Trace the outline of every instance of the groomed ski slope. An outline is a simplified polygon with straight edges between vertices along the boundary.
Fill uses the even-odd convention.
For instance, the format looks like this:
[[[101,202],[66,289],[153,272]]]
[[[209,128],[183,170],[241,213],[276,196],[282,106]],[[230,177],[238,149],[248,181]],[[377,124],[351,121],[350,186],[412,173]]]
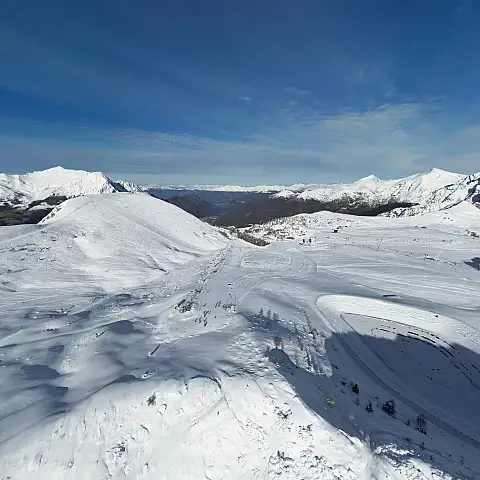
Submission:
[[[480,210],[466,203],[446,211],[403,219],[353,217],[324,213],[278,220],[255,232],[275,241],[263,248],[232,240],[175,207],[146,195],[117,194],[68,200],[40,225],[4,228],[0,232],[2,278],[0,308],[0,478],[21,479],[144,479],[439,479],[480,477],[480,416],[478,408],[480,381],[480,274],[478,268]],[[395,417],[382,412],[383,403],[395,400]],[[419,414],[426,418],[425,434],[413,428]],[[372,413],[364,410],[371,401]],[[360,393],[351,390],[356,382]]]

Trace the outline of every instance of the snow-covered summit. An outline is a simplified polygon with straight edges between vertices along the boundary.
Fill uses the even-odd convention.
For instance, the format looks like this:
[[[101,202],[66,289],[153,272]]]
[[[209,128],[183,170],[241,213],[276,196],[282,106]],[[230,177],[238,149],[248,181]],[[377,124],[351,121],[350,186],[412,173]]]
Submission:
[[[297,195],[299,199],[308,200],[315,200],[325,202],[331,202],[348,199],[355,200],[361,200],[372,204],[392,201],[416,204],[423,204],[429,200],[434,192],[449,185],[455,184],[465,179],[464,175],[445,171],[438,169],[432,169],[427,172],[413,175],[398,180],[381,180],[372,175],[361,179],[349,184],[340,184],[320,185],[315,188],[306,190]]]
[[[474,174],[462,177],[459,181],[447,184],[437,189],[424,197],[422,202],[417,205],[412,207],[395,209],[384,215],[393,217],[417,215],[418,214],[447,209],[462,202],[468,202],[473,204],[480,205],[480,173]]]
[[[70,170],[59,166],[50,169],[19,175],[0,174],[0,203],[15,204],[27,204],[54,196],[76,197],[82,195],[113,193],[121,191],[136,191],[141,189],[127,182],[114,182],[101,172],[90,172],[79,170]]]

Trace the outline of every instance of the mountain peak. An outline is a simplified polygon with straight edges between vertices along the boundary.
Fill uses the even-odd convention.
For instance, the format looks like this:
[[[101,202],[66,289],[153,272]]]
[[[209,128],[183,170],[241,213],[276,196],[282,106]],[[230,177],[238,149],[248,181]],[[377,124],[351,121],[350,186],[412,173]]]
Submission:
[[[142,189],[133,184],[126,182],[118,183],[111,180],[104,174],[100,172],[89,172],[81,170],[66,169],[60,165],[45,170],[19,175],[0,174],[0,203],[15,205],[27,205],[35,201],[40,201],[53,196],[73,197],[92,194],[115,193],[121,191],[141,191]]]
[[[434,168],[429,169],[424,175],[432,174],[439,175],[458,175],[454,173],[449,171],[437,168],[434,167]]]
[[[359,181],[364,181],[368,180],[375,181],[380,181],[379,178],[372,174],[367,176],[366,176],[359,179]]]

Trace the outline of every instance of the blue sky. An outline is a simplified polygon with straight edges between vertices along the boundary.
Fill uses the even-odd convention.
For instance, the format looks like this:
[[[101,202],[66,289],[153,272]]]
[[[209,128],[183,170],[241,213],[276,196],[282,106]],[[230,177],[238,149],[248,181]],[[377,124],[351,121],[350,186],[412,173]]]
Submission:
[[[347,181],[371,174],[392,178],[436,167],[468,173],[480,170],[480,3],[476,0],[251,0],[234,1],[218,0],[81,0],[5,0],[0,3],[0,172],[19,173],[60,165],[69,168],[104,171],[111,176],[144,183],[216,183],[259,184]]]

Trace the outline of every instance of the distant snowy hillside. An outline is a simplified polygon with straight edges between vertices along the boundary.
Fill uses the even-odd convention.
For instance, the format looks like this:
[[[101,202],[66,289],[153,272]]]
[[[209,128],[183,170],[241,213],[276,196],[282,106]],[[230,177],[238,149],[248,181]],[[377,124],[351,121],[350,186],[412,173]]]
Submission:
[[[271,185],[246,186],[232,185],[149,185],[147,189],[173,190],[177,191],[181,190],[194,191],[231,192],[267,193],[278,192],[285,190],[296,192],[304,191],[305,189],[314,187],[314,184],[294,184],[289,186]]]
[[[363,228],[382,227],[388,225],[400,229],[414,225],[430,226],[439,225],[455,228],[456,233],[466,232],[467,236],[473,231],[473,236],[477,239],[477,230],[480,220],[480,210],[466,200],[439,211],[434,210],[429,212],[417,210],[424,215],[417,216],[409,215],[396,215],[401,218],[396,219],[394,225],[389,217],[395,216],[388,214],[370,218],[329,212],[325,211],[307,214],[300,214],[290,217],[274,219],[259,225],[253,225],[242,230],[255,236],[270,241],[289,239],[315,246],[321,245],[325,240],[326,230],[329,238],[338,238],[343,240],[345,235],[349,235],[350,230],[346,228],[351,226]]]
[[[116,186],[121,188],[118,190],[127,192],[136,193],[147,192],[147,188],[143,187],[131,182],[119,180],[116,181],[112,183]]]
[[[437,169],[433,169],[425,173],[416,174],[408,177],[396,180],[381,180],[374,176],[368,176],[350,184],[340,184],[322,185],[312,189],[308,189],[298,194],[297,198],[303,200],[314,200],[322,202],[331,202],[348,200],[365,202],[373,205],[392,201],[415,204],[425,204],[437,190],[461,181],[465,178],[464,175],[452,173]]]
[[[432,211],[445,209],[464,201],[474,204],[480,205],[480,173],[476,173],[462,178],[460,181],[446,185],[432,192],[430,196],[426,197],[424,201],[418,205],[412,207],[395,209],[384,215],[389,217],[410,216]]]
[[[122,191],[139,191],[140,188],[127,182],[114,182],[100,172],[89,172],[78,170],[69,170],[62,167],[57,167],[46,170],[34,172],[22,175],[16,175],[0,174],[0,203],[15,205],[25,205],[51,197],[73,197],[83,195],[112,193]]]

